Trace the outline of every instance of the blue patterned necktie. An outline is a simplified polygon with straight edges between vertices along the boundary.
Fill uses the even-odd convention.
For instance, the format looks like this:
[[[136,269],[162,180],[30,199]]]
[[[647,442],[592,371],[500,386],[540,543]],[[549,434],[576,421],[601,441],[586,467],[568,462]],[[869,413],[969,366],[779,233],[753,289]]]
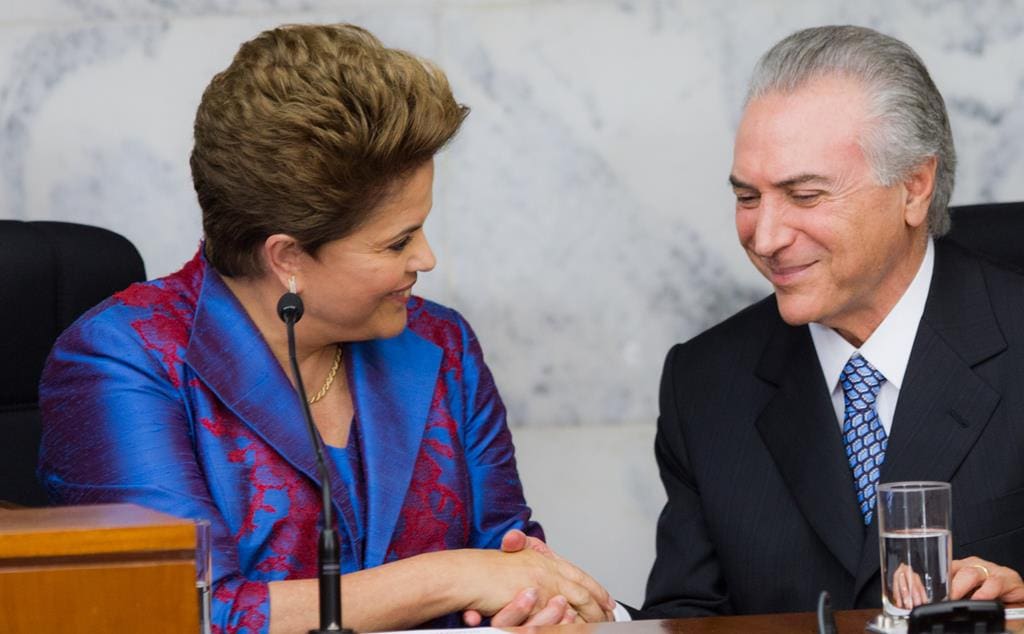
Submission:
[[[871,523],[873,514],[880,468],[884,460],[887,443],[887,435],[879,420],[876,409],[876,398],[886,378],[858,353],[853,354],[840,374],[840,384],[844,395],[845,411],[843,427],[843,441],[848,462],[853,474],[858,503],[866,526]]]

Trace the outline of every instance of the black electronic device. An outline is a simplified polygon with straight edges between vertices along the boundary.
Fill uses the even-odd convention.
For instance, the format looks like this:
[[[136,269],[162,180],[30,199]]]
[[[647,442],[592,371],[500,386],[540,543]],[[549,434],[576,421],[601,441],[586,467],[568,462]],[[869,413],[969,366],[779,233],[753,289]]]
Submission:
[[[1002,634],[1005,630],[1005,613],[1003,605],[997,601],[960,600],[939,602],[918,606],[912,610],[908,618],[907,634]]]

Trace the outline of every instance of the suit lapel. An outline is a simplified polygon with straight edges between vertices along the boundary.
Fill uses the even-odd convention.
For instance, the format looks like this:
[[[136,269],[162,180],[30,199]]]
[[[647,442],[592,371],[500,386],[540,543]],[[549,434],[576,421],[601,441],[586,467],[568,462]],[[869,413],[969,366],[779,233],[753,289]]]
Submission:
[[[349,346],[348,365],[352,378],[353,399],[360,426],[367,496],[365,567],[375,566],[384,562],[407,494],[435,394],[442,354],[442,349],[407,329],[400,336],[391,339],[357,343]]]
[[[756,421],[757,428],[806,520],[833,554],[851,574],[855,574],[863,541],[863,522],[857,506],[852,477],[845,460],[839,427],[807,326],[793,328],[779,320],[757,368],[757,375],[778,388]]]
[[[916,480],[950,481],[988,422],[1001,396],[974,371],[977,365],[1007,348],[994,316],[979,263],[940,243],[936,245],[935,269],[924,313],[917,332],[893,420],[886,458],[881,470],[881,482]],[[878,528],[873,524],[867,535],[857,574],[855,593],[859,593],[879,568]]]
[[[240,419],[298,471],[315,482],[320,482],[313,445],[307,430],[297,393],[263,338],[240,304],[215,271],[207,265],[185,361],[193,368],[202,381]],[[340,513],[339,527],[346,532],[355,552],[359,552],[354,513],[346,489],[337,471],[329,463],[328,468],[333,500]]]

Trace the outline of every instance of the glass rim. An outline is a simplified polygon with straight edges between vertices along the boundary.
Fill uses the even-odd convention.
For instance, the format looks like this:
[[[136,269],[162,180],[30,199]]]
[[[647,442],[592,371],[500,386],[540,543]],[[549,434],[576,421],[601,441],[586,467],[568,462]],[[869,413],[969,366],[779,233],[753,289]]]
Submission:
[[[951,484],[947,482],[931,481],[897,481],[879,484],[876,489],[880,492],[923,492],[945,490],[951,490]]]

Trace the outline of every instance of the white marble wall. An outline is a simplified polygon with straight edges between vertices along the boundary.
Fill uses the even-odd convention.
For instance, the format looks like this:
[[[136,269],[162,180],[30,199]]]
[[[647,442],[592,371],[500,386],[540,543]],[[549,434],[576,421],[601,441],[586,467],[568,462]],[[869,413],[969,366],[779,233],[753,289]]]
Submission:
[[[843,2],[814,0],[564,0],[0,0],[0,218],[71,220],[106,226],[127,236],[141,249],[151,275],[168,274],[193,253],[201,233],[187,168],[192,116],[203,87],[243,40],[282,22],[350,21],[368,27],[386,42],[431,58],[449,73],[458,98],[474,108],[462,134],[441,160],[429,233],[439,257],[439,269],[424,278],[418,292],[460,308],[479,333],[515,424],[527,491],[554,543],[603,578],[619,597],[638,603],[653,551],[653,525],[662,497],[650,453],[659,369],[668,345],[691,336],[767,291],[734,242],[728,175],[732,137],[746,78],[757,56],[777,39],[803,26],[831,23],[866,24],[906,40],[922,55],[949,104],[961,162],[954,203],[1024,199],[1024,0],[940,0]]]

